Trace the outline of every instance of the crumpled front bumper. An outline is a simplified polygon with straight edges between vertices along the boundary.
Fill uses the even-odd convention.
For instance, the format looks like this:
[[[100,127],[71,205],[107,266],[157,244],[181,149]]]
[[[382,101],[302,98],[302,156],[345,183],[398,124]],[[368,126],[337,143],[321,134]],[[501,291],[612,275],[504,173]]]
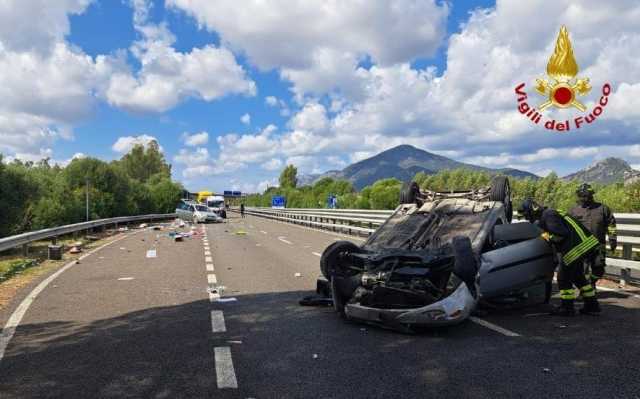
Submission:
[[[383,309],[364,306],[357,304],[347,304],[345,307],[345,314],[352,319],[375,323],[386,324],[434,326],[441,326],[457,324],[468,318],[476,306],[477,300],[463,281],[458,288],[449,296],[435,303],[423,307],[410,309]]]

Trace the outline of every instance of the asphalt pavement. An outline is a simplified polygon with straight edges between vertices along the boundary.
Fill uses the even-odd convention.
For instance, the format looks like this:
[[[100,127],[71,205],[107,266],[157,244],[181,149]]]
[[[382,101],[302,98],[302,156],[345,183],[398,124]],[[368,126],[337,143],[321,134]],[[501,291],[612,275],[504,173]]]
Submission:
[[[248,216],[245,220],[233,214],[227,223],[207,225],[203,233],[176,243],[166,236],[167,231],[146,230],[130,236],[91,255],[69,268],[48,284],[31,303],[0,361],[0,398],[60,397],[65,398],[410,398],[583,398],[597,395],[612,398],[640,398],[640,296],[623,292],[601,292],[604,315],[597,317],[556,318],[543,314],[546,309],[538,308],[509,312],[495,312],[461,325],[410,335],[341,320],[331,308],[298,306],[298,299],[313,292],[319,271],[319,254],[335,239],[358,239]],[[27,295],[24,291],[0,317],[3,326]],[[156,248],[156,258],[147,258],[147,251]]]

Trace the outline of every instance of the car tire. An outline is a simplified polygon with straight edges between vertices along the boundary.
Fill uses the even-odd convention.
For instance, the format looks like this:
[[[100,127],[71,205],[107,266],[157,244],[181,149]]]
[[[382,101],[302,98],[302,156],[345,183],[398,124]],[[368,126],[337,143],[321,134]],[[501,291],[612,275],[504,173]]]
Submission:
[[[340,271],[335,269],[341,255],[345,253],[357,253],[361,251],[360,247],[349,241],[336,241],[328,246],[323,252],[320,259],[320,267],[322,275],[328,280],[332,279],[333,274]],[[345,270],[341,274],[347,274]]]
[[[490,200],[503,203],[505,210],[505,214],[508,222],[511,222],[513,215],[513,210],[511,198],[511,190],[509,180],[506,176],[497,176],[492,179],[490,191]]]
[[[415,182],[404,182],[400,192],[400,204],[417,204],[417,199],[419,192],[419,185]]]
[[[466,283],[468,288],[472,291],[475,289],[475,283],[478,270],[478,264],[475,256],[473,252],[470,239],[466,236],[455,236],[452,241],[452,246],[454,257],[454,273],[462,280]]]

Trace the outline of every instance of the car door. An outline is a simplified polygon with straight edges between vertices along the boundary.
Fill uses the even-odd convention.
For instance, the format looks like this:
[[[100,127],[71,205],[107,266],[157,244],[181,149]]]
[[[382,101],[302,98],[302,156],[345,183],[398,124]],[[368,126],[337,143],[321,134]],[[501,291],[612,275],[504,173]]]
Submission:
[[[502,224],[494,226],[488,247],[481,255],[481,263],[478,278],[478,282],[481,295],[486,298],[496,297],[517,292],[523,292],[532,287],[539,287],[551,281],[556,264],[554,254],[549,244],[540,238],[541,230],[536,226],[527,222],[522,223]]]

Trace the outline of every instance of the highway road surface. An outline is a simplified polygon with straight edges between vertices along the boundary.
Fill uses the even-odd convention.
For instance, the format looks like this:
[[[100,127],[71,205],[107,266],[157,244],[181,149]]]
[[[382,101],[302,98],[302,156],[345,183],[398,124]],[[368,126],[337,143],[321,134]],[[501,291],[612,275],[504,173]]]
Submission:
[[[167,236],[168,231],[140,230],[129,234],[23,290],[0,316],[0,324],[5,327],[0,338],[0,399],[27,398],[489,398],[640,398],[640,297],[630,292],[602,291],[604,314],[600,317],[553,318],[540,309],[490,314],[455,327],[408,335],[341,320],[330,308],[300,307],[297,300],[315,289],[320,252],[340,236],[254,217],[242,219],[233,214],[227,223],[198,226],[195,235],[177,243]]]

